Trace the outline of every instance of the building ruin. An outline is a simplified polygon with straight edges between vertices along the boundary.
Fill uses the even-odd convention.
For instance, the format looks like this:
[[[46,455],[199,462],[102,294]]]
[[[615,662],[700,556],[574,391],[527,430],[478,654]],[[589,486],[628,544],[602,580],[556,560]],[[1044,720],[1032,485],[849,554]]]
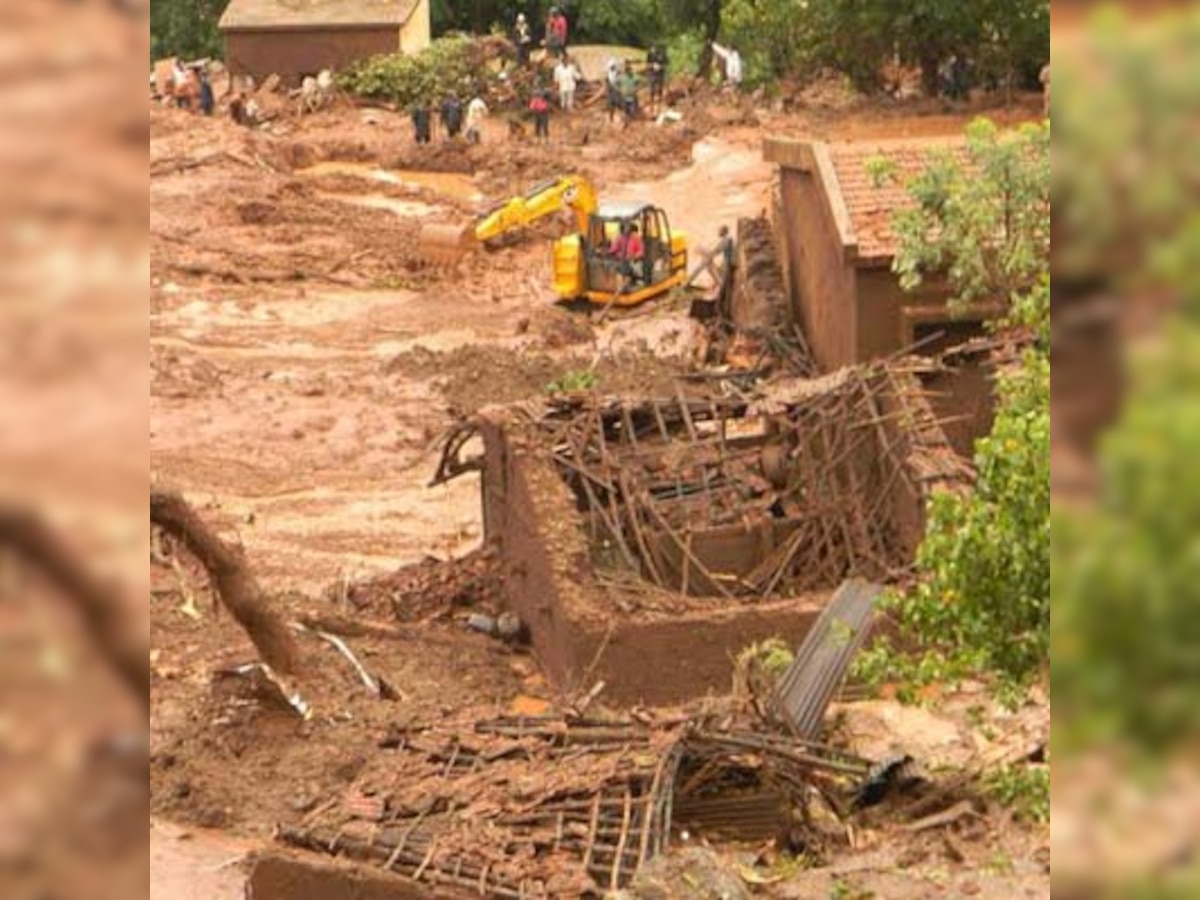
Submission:
[[[819,379],[774,381],[757,396],[680,394],[666,399],[624,399],[569,395],[484,411],[449,434],[436,483],[475,469],[481,473],[485,538],[505,560],[505,602],[526,624],[535,654],[550,681],[566,693],[584,691],[603,680],[605,700],[619,705],[671,704],[729,689],[734,657],[746,646],[776,636],[798,644],[839,583],[854,575],[885,583],[903,578],[923,533],[925,503],[934,490],[961,490],[971,479],[965,463],[953,452],[914,375],[900,363],[844,369]],[[475,438],[482,439],[482,453],[469,454]]]

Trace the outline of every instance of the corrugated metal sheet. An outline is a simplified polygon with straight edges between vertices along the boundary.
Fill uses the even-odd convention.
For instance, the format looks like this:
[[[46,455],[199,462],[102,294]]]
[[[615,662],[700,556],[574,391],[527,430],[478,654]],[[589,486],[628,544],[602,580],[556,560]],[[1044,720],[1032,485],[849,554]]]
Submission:
[[[773,702],[774,711],[798,739],[813,740],[818,736],[827,707],[844,680],[854,656],[861,647],[869,634],[875,602],[883,590],[882,586],[856,578],[843,582],[804,640],[791,666],[776,687]]]

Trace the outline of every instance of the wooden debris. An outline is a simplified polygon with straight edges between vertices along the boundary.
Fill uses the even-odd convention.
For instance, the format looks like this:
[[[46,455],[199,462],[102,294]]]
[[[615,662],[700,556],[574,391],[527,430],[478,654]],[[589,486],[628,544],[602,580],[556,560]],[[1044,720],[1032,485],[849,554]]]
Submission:
[[[293,636],[281,617],[276,613],[251,572],[240,550],[225,543],[203,520],[179,493],[170,490],[154,489],[150,496],[150,520],[176,540],[198,559],[213,581],[217,595],[233,617],[246,632],[266,663],[282,675],[293,675],[297,672],[299,656]]]

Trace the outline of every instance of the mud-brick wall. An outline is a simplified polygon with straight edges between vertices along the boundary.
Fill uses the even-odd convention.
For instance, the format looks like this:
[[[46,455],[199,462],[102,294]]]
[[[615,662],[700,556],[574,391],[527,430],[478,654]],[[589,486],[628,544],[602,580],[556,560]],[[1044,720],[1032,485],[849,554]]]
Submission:
[[[550,682],[565,685],[571,668],[572,624],[569,618],[570,598],[562,596],[554,566],[563,564],[563,555],[577,557],[570,562],[581,569],[576,580],[582,583],[587,560],[583,536],[569,534],[573,507],[568,490],[545,457],[522,445],[519,428],[510,433],[502,421],[486,421],[480,425],[486,453],[481,481],[485,541],[499,550],[505,564],[505,594],[508,606],[530,629],[534,652]]]
[[[929,396],[929,402],[954,450],[961,456],[968,459],[973,458],[975,442],[991,431],[995,413],[995,396],[994,373],[985,359],[971,358],[922,376],[922,383]]]
[[[855,270],[844,258],[841,239],[818,180],[813,172],[784,166],[780,171],[780,194],[783,210],[785,264],[793,306],[794,317],[800,322],[818,365],[823,370],[830,371],[855,362]]]
[[[251,75],[258,84],[272,74],[278,74],[288,86],[296,86],[304,75],[315,74],[325,69],[340,70],[373,55],[398,52],[400,45],[400,33],[398,27],[372,27],[314,30],[230,31],[225,33],[225,49],[226,63],[233,75]]]
[[[932,408],[922,386],[912,374],[893,374],[891,385],[898,390],[882,390],[878,395],[883,431],[888,446],[904,467],[903,477],[891,479],[886,504],[890,507],[893,526],[907,558],[913,558],[924,536],[928,502],[934,492],[942,490],[960,491],[966,489],[970,482],[968,469],[951,445]]]
[[[731,604],[712,598],[696,601],[694,611],[673,615],[621,611],[592,575],[587,540],[571,494],[543,452],[523,445],[520,427],[508,429],[499,420],[480,423],[486,453],[482,480],[485,539],[499,550],[504,561],[506,603],[529,627],[534,652],[549,681],[566,692],[587,690],[598,681],[605,681],[604,700],[615,705],[670,704],[729,691],[735,656],[748,645],[778,636],[798,645],[827,599],[824,594],[760,604]]]

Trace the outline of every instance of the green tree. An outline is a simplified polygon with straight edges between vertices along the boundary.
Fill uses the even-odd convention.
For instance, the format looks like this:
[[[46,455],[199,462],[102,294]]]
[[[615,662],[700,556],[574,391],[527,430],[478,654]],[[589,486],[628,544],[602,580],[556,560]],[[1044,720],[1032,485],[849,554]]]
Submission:
[[[675,29],[696,33],[701,42],[697,74],[706,77],[711,74],[714,57],[711,44],[721,36],[724,8],[727,0],[661,0],[667,21]]]
[[[878,88],[880,66],[894,55],[904,64],[920,66],[925,89],[932,94],[938,89],[938,66],[954,53],[974,63],[975,77],[999,86],[1006,77],[1030,79],[1049,58],[1049,2],[1043,0],[808,0],[807,11],[813,60],[848,74],[862,89]]]
[[[178,56],[187,58],[218,57],[222,56],[222,44],[217,25],[229,0],[154,0],[150,8],[151,48],[151,59],[158,59],[169,56]]]
[[[975,461],[979,478],[970,494],[938,494],[929,505],[926,535],[918,553],[919,584],[893,602],[901,627],[921,644],[925,653],[906,674],[920,681],[971,671],[989,671],[1016,683],[1041,672],[1050,655],[1050,504],[1049,500],[1050,362],[1045,341],[1027,352],[1021,365],[1000,377],[998,411],[991,433],[977,443]],[[1008,297],[1014,314],[1049,335],[1049,128],[1043,124],[1004,134],[990,123],[977,122],[968,129],[966,155],[933,154],[925,170],[907,185],[914,206],[894,216],[900,243],[894,266],[909,290],[931,276],[948,278],[958,304],[983,297]]]
[[[948,149],[931,152],[926,168],[906,185],[915,204],[894,214],[893,225],[902,246],[892,265],[904,290],[915,290],[927,277],[947,277],[955,292],[954,305],[962,306],[983,299],[1005,298],[1035,320],[1032,324],[1046,326],[1047,311],[1038,302],[1044,294],[1029,291],[1049,270],[1050,246],[1050,124],[1028,124],[1012,132],[1001,132],[993,122],[979,118],[968,127],[963,153]],[[871,163],[877,179],[895,178],[895,173],[885,160]]]

